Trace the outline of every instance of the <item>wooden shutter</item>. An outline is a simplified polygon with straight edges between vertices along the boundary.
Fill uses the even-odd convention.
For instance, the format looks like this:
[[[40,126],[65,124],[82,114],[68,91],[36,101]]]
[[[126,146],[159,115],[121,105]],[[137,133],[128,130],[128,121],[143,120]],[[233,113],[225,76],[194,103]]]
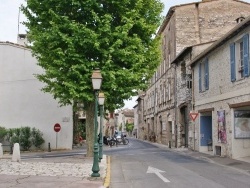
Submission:
[[[244,75],[245,77],[249,76],[249,34],[247,34],[243,36],[243,57],[244,71]]]
[[[236,67],[235,60],[235,45],[233,42],[230,46],[230,57],[231,71],[231,80],[233,83],[236,79],[236,70],[234,69],[236,69],[235,65]]]

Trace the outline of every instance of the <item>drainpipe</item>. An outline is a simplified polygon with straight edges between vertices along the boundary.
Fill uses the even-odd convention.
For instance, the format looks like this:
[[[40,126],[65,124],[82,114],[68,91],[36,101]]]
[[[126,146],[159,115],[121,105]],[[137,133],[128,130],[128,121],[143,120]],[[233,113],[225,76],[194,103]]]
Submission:
[[[194,68],[192,68],[192,104],[191,102],[192,107],[192,111],[194,111],[194,98],[195,100],[194,93]],[[193,149],[195,152],[195,121],[193,121]]]
[[[174,76],[175,74],[174,79],[174,106],[175,118],[175,122],[174,120],[175,124],[175,146],[177,149],[178,144],[177,146],[177,132],[178,134],[177,127],[177,100],[176,89],[177,85],[176,87],[177,80],[176,82],[177,78],[176,67],[178,66],[174,65],[173,64],[174,72]]]

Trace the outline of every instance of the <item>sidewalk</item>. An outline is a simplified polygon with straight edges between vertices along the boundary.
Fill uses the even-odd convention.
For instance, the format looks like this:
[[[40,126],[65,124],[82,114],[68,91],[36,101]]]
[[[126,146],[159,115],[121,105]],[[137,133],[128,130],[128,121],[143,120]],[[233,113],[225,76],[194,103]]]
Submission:
[[[237,159],[233,159],[226,157],[222,157],[196,151],[193,151],[187,148],[170,148],[164,145],[156,143],[151,143],[153,144],[160,148],[169,150],[175,152],[177,152],[183,155],[187,155],[194,158],[206,160],[212,163],[214,163],[218,165],[225,166],[238,170],[248,175],[250,175],[250,157],[245,157]]]
[[[104,155],[103,158],[99,164],[100,170],[100,177],[96,178],[91,177],[92,171],[93,161],[93,157],[87,157],[83,154],[72,156],[58,157],[21,159],[21,162],[11,162],[11,155],[5,153],[4,158],[0,159],[0,188],[6,188],[10,187],[17,188],[43,188],[47,187],[62,188],[77,188],[81,187],[92,188],[102,188],[104,184],[107,171],[107,165],[108,157]],[[48,154],[46,151],[42,153],[21,153],[21,156],[25,155],[44,154]],[[52,154],[60,153],[60,151],[52,151],[48,153]],[[76,150],[72,150],[73,153]]]

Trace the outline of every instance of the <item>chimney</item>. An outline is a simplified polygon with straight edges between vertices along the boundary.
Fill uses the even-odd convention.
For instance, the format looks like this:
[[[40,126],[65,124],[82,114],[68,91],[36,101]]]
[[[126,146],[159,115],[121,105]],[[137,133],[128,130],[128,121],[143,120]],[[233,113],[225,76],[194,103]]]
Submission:
[[[27,35],[25,34],[18,34],[17,40],[17,44],[23,45],[26,46],[28,42],[27,39]]]

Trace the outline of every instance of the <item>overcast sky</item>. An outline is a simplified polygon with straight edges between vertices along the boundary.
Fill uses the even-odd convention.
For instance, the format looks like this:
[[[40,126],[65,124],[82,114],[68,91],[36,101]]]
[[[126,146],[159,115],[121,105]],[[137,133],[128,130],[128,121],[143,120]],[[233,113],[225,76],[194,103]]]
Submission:
[[[0,41],[8,41],[16,43],[17,39],[18,30],[21,34],[25,33],[25,29],[24,25],[18,24],[18,16],[20,18],[19,22],[21,22],[25,20],[25,18],[22,14],[19,16],[19,8],[21,4],[25,3],[25,0],[0,0]],[[163,14],[165,16],[171,6],[188,3],[197,2],[202,1],[200,0],[162,0],[163,4],[164,2],[165,8]],[[124,108],[132,108],[136,104],[135,99],[136,101],[136,97],[133,97],[133,100],[127,101]],[[250,0],[243,0],[245,1],[250,3]]]

